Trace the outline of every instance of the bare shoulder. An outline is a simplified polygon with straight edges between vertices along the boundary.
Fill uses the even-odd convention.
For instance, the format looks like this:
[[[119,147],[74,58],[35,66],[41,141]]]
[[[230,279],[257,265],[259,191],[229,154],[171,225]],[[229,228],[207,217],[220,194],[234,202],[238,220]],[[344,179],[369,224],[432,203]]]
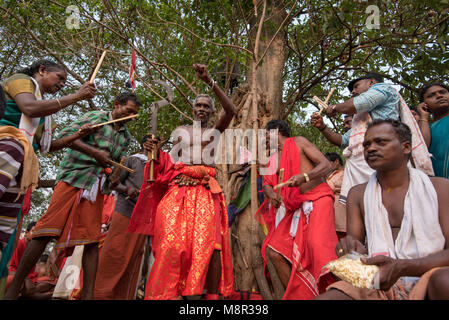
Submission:
[[[306,143],[310,144],[311,142],[306,138],[302,136],[296,136],[295,135],[294,140],[297,144],[308,144]]]
[[[449,190],[449,179],[444,178],[440,177],[430,177],[430,179],[438,195],[444,196],[447,197]]]
[[[303,149],[305,148],[316,147],[312,144],[313,143],[306,138],[301,136],[297,136],[293,138],[295,142],[298,147]]]
[[[349,191],[348,194],[348,203],[350,200],[354,201],[358,201],[363,200],[364,192],[365,194],[366,187],[368,183],[366,182],[352,187]]]

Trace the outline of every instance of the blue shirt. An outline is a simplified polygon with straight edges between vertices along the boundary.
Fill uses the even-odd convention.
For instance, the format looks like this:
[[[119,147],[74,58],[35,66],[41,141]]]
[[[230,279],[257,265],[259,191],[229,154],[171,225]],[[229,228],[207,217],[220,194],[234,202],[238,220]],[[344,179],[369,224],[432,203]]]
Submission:
[[[368,112],[372,119],[372,120],[379,119],[390,119],[399,120],[400,116],[400,108],[399,110],[400,97],[398,93],[391,85],[383,83],[376,83],[369,88],[369,89],[353,99],[354,106],[357,112],[357,113]],[[341,148],[346,148],[349,144],[349,138],[351,130],[348,130],[342,137]]]
[[[367,91],[354,98],[353,102],[357,113],[368,112],[373,120],[378,119],[390,119],[399,120],[400,115],[399,110],[400,97],[398,93],[391,85],[383,83],[376,83],[370,87]]]

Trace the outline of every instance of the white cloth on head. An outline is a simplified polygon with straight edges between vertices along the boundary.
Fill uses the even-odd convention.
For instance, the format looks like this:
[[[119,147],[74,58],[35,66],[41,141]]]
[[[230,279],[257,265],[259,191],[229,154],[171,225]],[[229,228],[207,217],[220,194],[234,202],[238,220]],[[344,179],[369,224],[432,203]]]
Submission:
[[[404,213],[400,230],[394,242],[387,211],[382,202],[382,190],[380,185],[377,180],[377,174],[375,173],[371,176],[366,188],[364,195],[365,226],[366,230],[367,244],[368,252],[370,256],[381,254],[386,255],[396,259],[410,259],[421,258],[444,249],[445,241],[439,222],[437,193],[429,177],[424,173],[419,170],[409,167],[410,179],[409,187],[404,200]]]

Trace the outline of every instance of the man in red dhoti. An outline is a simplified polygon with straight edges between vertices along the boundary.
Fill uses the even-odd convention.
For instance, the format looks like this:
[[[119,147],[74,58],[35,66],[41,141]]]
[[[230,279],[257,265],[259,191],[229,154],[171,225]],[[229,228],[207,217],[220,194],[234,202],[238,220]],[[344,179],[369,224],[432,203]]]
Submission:
[[[194,126],[181,126],[177,130],[180,134],[175,141],[176,148],[180,146],[184,157],[169,169],[155,175],[156,181],[150,185],[145,178],[138,201],[134,210],[128,230],[142,232],[152,235],[153,249],[155,260],[150,273],[146,290],[145,299],[178,299],[183,296],[200,295],[207,289],[206,299],[218,299],[218,295],[227,296],[233,293],[233,273],[226,208],[223,193],[215,178],[215,169],[209,165],[204,165],[203,156],[199,162],[191,159],[203,153],[203,147],[210,142],[195,135],[199,132],[203,136],[210,134],[221,133],[226,129],[234,115],[234,104],[209,76],[204,65],[194,65],[197,76],[206,83],[217,96],[225,112],[213,128],[207,128],[209,118],[213,111],[213,99],[207,95],[198,95],[193,104]],[[170,167],[170,164],[163,166],[161,162],[170,163],[170,158],[161,159],[161,153],[159,159],[162,168]],[[161,192],[164,186],[169,187],[164,196]],[[162,200],[158,204],[158,197],[163,196]]]
[[[262,246],[262,254],[265,266],[267,253],[276,270],[282,283],[286,289],[283,299],[311,299],[323,291],[333,280],[331,273],[322,273],[322,267],[330,261],[336,258],[334,249],[337,242],[337,237],[334,224],[334,194],[323,178],[329,173],[331,166],[329,162],[315,146],[303,137],[290,137],[290,130],[285,122],[278,120],[272,120],[267,125],[266,130],[277,129],[278,133],[280,160],[279,169],[284,168],[283,182],[290,181],[289,185],[282,188],[279,196],[274,188],[278,183],[278,171],[273,174],[264,176],[264,193],[268,199],[262,205],[256,214],[260,220],[262,216],[268,226],[268,234]],[[277,168],[277,153],[270,157],[269,165]]]

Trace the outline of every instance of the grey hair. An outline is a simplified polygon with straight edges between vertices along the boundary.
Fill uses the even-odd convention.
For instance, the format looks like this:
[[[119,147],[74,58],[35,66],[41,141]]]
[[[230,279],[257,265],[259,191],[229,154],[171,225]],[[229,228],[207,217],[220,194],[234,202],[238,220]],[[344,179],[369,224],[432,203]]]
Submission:
[[[194,108],[197,102],[198,98],[205,97],[209,99],[211,103],[211,110],[214,111],[214,100],[207,94],[199,94],[199,96],[198,94],[193,102],[193,106]]]

